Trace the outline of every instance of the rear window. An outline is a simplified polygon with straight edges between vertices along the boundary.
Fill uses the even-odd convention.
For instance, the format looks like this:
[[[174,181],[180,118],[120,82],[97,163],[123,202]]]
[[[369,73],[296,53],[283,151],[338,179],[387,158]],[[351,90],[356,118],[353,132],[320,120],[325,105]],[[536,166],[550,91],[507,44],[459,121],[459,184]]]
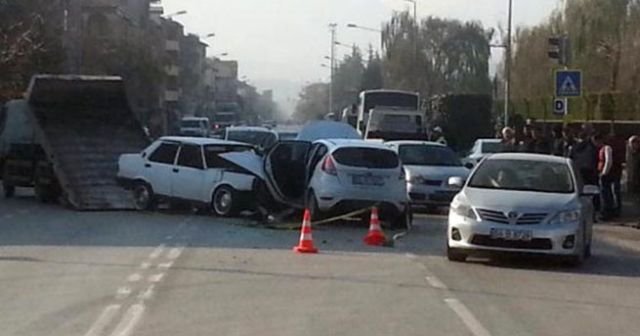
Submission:
[[[484,153],[497,153],[501,151],[502,146],[500,142],[483,142],[481,145],[481,152]]]
[[[184,120],[181,122],[181,126],[187,128],[197,128],[202,127],[203,123],[201,121],[197,120]]]
[[[350,147],[348,148],[341,148],[333,152],[332,156],[339,164],[348,166],[369,168],[388,169],[396,168],[399,164],[399,160],[395,152],[389,150],[370,148],[364,148]]]

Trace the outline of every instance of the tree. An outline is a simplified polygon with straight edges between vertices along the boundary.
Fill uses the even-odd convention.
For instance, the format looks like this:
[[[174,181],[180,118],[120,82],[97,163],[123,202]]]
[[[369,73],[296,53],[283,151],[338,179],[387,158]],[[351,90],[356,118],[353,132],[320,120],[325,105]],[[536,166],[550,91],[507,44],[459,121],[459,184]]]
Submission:
[[[353,104],[356,100],[361,88],[361,83],[363,75],[365,71],[363,58],[360,50],[357,46],[353,46],[351,54],[344,57],[344,59],[338,65],[334,75],[333,90],[334,108],[338,109]]]
[[[481,24],[474,22],[465,22],[431,17],[416,23],[408,12],[395,13],[383,30],[383,43],[386,49],[383,62],[385,84],[392,88],[411,90],[415,89],[415,78],[418,77],[418,90],[425,96],[455,93],[491,94],[491,82],[489,75],[490,42],[494,31],[484,29]],[[416,62],[414,62],[414,44],[417,38],[418,52]],[[416,29],[417,24],[418,37],[414,37]]]
[[[329,109],[328,99],[329,85],[325,83],[312,83],[305,86],[301,91],[294,115],[294,118],[300,121],[305,121],[321,119],[328,113]]]
[[[60,2],[52,0],[0,0],[0,74],[0,100],[3,99],[4,92],[22,92],[26,87],[32,75],[36,73],[56,73],[61,71],[64,58],[64,53],[62,45],[62,11]]]
[[[369,54],[367,63],[366,67],[362,76],[361,85],[361,90],[366,90],[379,89],[383,88],[383,80],[382,65],[382,61],[379,54],[373,50],[373,49],[370,45],[368,54]]]

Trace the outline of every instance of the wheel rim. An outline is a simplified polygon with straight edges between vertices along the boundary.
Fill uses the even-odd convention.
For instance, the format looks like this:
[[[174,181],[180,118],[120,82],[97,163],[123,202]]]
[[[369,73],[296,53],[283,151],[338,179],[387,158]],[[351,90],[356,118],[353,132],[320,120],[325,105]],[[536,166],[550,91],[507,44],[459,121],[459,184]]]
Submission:
[[[136,207],[139,209],[146,209],[149,203],[150,198],[150,194],[148,188],[144,186],[138,186],[135,190],[134,195]]]
[[[214,202],[214,208],[216,212],[221,215],[225,215],[228,214],[232,206],[233,200],[231,192],[225,189],[220,189],[216,194]]]

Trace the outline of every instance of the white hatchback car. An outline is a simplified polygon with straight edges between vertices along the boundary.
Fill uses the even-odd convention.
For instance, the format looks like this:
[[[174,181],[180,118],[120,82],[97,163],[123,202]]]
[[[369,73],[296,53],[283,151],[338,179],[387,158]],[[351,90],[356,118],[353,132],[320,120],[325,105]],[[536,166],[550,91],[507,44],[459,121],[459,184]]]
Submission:
[[[463,188],[452,201],[448,221],[447,248],[448,258],[453,261],[464,261],[468,255],[484,252],[520,252],[560,256],[577,265],[591,254],[593,206],[592,199],[599,191],[597,186],[584,186],[571,160],[552,156],[533,154],[505,154],[489,155],[477,166],[466,183],[459,177],[450,178],[449,185]]]
[[[253,152],[253,147],[246,144],[206,138],[172,137],[162,137],[140,153],[120,155],[118,177],[120,183],[133,191],[135,205],[140,210],[153,208],[157,201],[163,199],[186,201],[200,206],[208,204],[218,216],[230,216],[252,203],[246,201],[251,197],[255,176],[250,172],[222,158],[221,154],[233,152]]]

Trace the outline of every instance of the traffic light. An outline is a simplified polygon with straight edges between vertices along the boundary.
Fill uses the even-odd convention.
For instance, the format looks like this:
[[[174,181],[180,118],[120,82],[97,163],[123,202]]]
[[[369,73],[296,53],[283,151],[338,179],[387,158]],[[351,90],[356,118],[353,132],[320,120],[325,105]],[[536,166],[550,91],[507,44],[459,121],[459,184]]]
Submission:
[[[549,48],[548,53],[549,58],[558,60],[560,65],[568,66],[571,60],[571,51],[570,42],[569,37],[563,36],[561,37],[552,37],[548,39]]]

